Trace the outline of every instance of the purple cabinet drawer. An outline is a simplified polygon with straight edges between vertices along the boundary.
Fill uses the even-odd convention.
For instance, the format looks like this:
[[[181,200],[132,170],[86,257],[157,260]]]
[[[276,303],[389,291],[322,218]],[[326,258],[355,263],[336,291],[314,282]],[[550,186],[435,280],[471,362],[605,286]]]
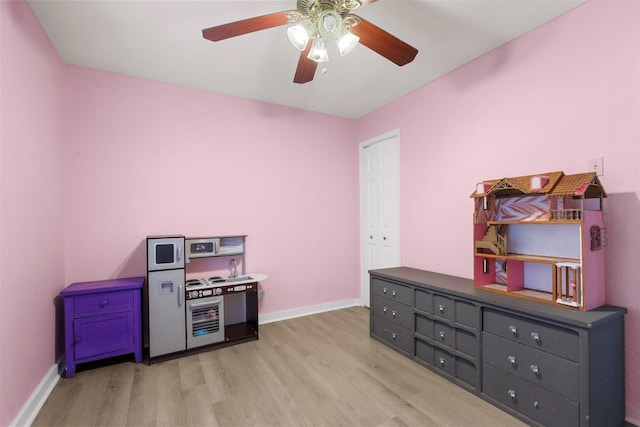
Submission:
[[[124,310],[133,308],[133,293],[130,291],[121,291],[117,292],[108,292],[83,296],[79,296],[74,299],[74,311],[76,315],[81,314],[96,314],[120,310]]]

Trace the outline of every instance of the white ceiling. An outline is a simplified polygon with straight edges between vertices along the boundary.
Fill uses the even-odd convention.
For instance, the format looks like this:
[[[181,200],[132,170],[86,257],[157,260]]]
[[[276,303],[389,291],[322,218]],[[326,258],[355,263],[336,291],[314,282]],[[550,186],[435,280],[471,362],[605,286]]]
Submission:
[[[201,29],[256,16],[296,8],[296,0],[280,1],[148,1],[30,0],[30,4],[61,58],[66,63],[201,89],[349,118],[359,118],[573,8],[587,0],[380,0],[357,10],[357,14],[420,50],[415,61],[401,68],[360,44],[346,57],[340,57],[334,45],[330,47],[326,74],[319,66],[313,81],[302,85],[292,83],[299,55],[287,39],[285,25],[214,43],[202,38]]]

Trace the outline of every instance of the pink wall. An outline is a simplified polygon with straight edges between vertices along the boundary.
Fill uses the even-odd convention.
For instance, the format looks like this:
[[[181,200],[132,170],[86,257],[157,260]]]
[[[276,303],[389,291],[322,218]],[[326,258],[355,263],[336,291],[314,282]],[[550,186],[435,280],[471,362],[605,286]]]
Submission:
[[[11,2],[1,1],[0,6],[1,73],[0,152],[0,295],[0,425],[8,425],[15,417],[27,399],[53,365],[55,358],[55,319],[54,298],[64,285],[63,170],[61,96],[63,66],[26,2]]]
[[[193,236],[247,234],[247,263],[249,271],[266,273],[270,278],[263,284],[267,294],[261,302],[261,314],[358,297],[358,219],[357,150],[352,143],[352,121],[288,108],[76,67],[67,67],[65,88],[68,120],[65,126],[66,252],[66,283],[80,281],[145,274],[145,236],[152,234],[178,233]]]
[[[472,278],[472,224],[473,202],[468,197],[480,180],[559,170],[571,173],[585,172],[588,159],[604,156],[605,175],[600,178],[608,194],[605,205],[605,219],[608,228],[609,244],[606,255],[607,303],[627,306],[626,327],[626,386],[627,418],[640,425],[640,366],[637,362],[640,346],[640,294],[637,290],[637,262],[640,247],[640,1],[592,0],[578,8],[381,109],[360,120],[357,126],[357,141],[363,141],[394,128],[401,128],[402,244],[402,263],[406,265]]]
[[[266,294],[259,308],[264,313],[359,297],[357,246],[357,149],[352,143],[353,121],[60,64],[60,61],[25,2],[0,2],[2,15],[2,170],[2,271],[0,381],[0,426],[12,421],[53,364],[61,358],[60,348],[56,353],[55,296],[70,282],[145,274],[144,238],[147,234],[178,233],[197,235],[247,233],[248,270],[267,273]]]
[[[248,269],[270,274],[260,312],[264,313],[358,297],[358,235],[357,150],[356,143],[397,128],[401,128],[403,264],[468,277],[472,277],[472,201],[467,197],[478,180],[553,170],[584,172],[588,159],[604,155],[609,245],[607,252],[607,302],[627,306],[627,411],[630,420],[640,424],[640,376],[634,360],[639,349],[640,300],[635,286],[640,214],[640,79],[639,2],[592,0],[585,5],[376,112],[356,122],[70,66],[63,67],[25,2],[0,2],[2,54],[0,213],[0,426],[10,423],[58,356],[55,352],[54,297],[69,282],[144,274],[144,238],[147,234],[182,233],[188,235],[248,233]],[[443,218],[432,206],[447,206],[446,227],[432,227]],[[168,178],[160,185],[156,176],[160,171]]]

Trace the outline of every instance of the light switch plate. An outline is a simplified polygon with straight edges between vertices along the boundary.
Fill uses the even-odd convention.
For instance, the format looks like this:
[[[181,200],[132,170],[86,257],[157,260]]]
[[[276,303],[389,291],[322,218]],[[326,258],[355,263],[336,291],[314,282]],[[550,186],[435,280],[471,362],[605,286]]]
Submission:
[[[588,162],[588,170],[592,172],[596,172],[596,173],[599,177],[604,175],[603,163],[603,159],[601,156],[600,158],[592,159],[591,158]]]

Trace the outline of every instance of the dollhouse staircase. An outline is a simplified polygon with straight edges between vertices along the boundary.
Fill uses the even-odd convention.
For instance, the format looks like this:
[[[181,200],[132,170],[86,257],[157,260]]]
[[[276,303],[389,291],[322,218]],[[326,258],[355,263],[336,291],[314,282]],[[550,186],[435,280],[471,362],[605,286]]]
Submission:
[[[482,240],[475,242],[475,248],[478,253],[481,249],[488,249],[496,255],[507,255],[506,247],[507,248],[506,236],[501,233],[503,230],[504,225],[489,225],[489,226]]]

